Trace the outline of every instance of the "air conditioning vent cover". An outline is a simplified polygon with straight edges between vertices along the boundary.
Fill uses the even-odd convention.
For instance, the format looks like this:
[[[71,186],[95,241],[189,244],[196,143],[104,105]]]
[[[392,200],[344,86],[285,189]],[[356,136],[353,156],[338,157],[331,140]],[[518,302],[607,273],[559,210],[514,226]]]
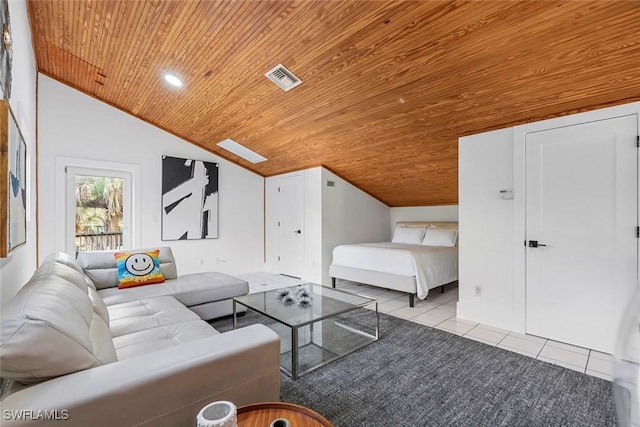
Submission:
[[[264,75],[276,84],[285,91],[288,91],[302,83],[302,81],[297,77],[289,70],[281,64],[280,63]]]

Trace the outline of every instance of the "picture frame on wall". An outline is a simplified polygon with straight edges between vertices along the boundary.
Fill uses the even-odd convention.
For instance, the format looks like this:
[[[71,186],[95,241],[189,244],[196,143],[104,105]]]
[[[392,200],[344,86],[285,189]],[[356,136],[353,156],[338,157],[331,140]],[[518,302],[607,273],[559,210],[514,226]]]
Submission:
[[[218,239],[219,201],[218,163],[167,156],[162,156],[162,240],[180,240],[213,239]]]
[[[27,152],[25,140],[17,124],[16,119],[7,100],[0,100],[0,186],[2,190],[0,194],[0,242],[0,257],[6,257],[16,248],[26,243],[26,222],[27,188],[26,184]]]
[[[12,38],[10,22],[9,7],[8,0],[0,0],[0,27],[2,30],[2,36],[0,39],[0,89],[2,92],[3,99],[9,99],[11,94],[12,74],[11,70],[12,66]]]

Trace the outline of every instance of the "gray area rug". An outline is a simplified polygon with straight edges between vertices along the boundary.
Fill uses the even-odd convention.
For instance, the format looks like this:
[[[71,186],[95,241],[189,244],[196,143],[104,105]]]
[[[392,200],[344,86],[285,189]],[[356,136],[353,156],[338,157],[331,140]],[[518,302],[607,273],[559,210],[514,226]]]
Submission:
[[[616,426],[612,387],[610,382],[408,321],[382,314],[380,318],[381,333],[380,340],[323,367],[302,376],[296,381],[283,374],[281,378],[281,400],[306,406],[323,415],[338,427],[497,426]],[[265,318],[251,311],[239,319],[239,326],[255,323],[267,323]],[[231,319],[215,320],[212,325],[221,332],[231,329]]]

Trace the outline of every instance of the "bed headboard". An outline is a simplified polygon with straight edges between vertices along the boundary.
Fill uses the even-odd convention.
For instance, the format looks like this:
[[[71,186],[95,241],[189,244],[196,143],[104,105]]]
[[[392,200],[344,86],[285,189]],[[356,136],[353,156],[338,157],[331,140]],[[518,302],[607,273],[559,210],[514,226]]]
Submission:
[[[442,228],[458,229],[459,222],[447,222],[425,221],[397,221],[396,226],[401,225],[399,226],[414,227],[422,227],[430,225],[435,227]]]

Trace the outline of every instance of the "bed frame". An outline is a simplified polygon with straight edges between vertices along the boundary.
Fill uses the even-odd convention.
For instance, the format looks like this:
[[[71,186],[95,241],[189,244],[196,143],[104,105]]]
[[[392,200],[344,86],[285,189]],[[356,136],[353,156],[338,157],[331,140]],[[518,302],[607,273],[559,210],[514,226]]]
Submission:
[[[329,274],[331,278],[333,288],[335,288],[337,279],[347,280],[359,283],[405,292],[409,294],[409,306],[414,307],[415,298],[417,291],[416,276],[407,276],[377,271],[361,269],[331,264],[329,268]],[[444,222],[422,221],[420,222],[397,222],[395,226],[419,227],[429,225],[441,228],[458,228],[458,222]],[[440,287],[443,293],[445,284],[434,286],[432,289]]]

